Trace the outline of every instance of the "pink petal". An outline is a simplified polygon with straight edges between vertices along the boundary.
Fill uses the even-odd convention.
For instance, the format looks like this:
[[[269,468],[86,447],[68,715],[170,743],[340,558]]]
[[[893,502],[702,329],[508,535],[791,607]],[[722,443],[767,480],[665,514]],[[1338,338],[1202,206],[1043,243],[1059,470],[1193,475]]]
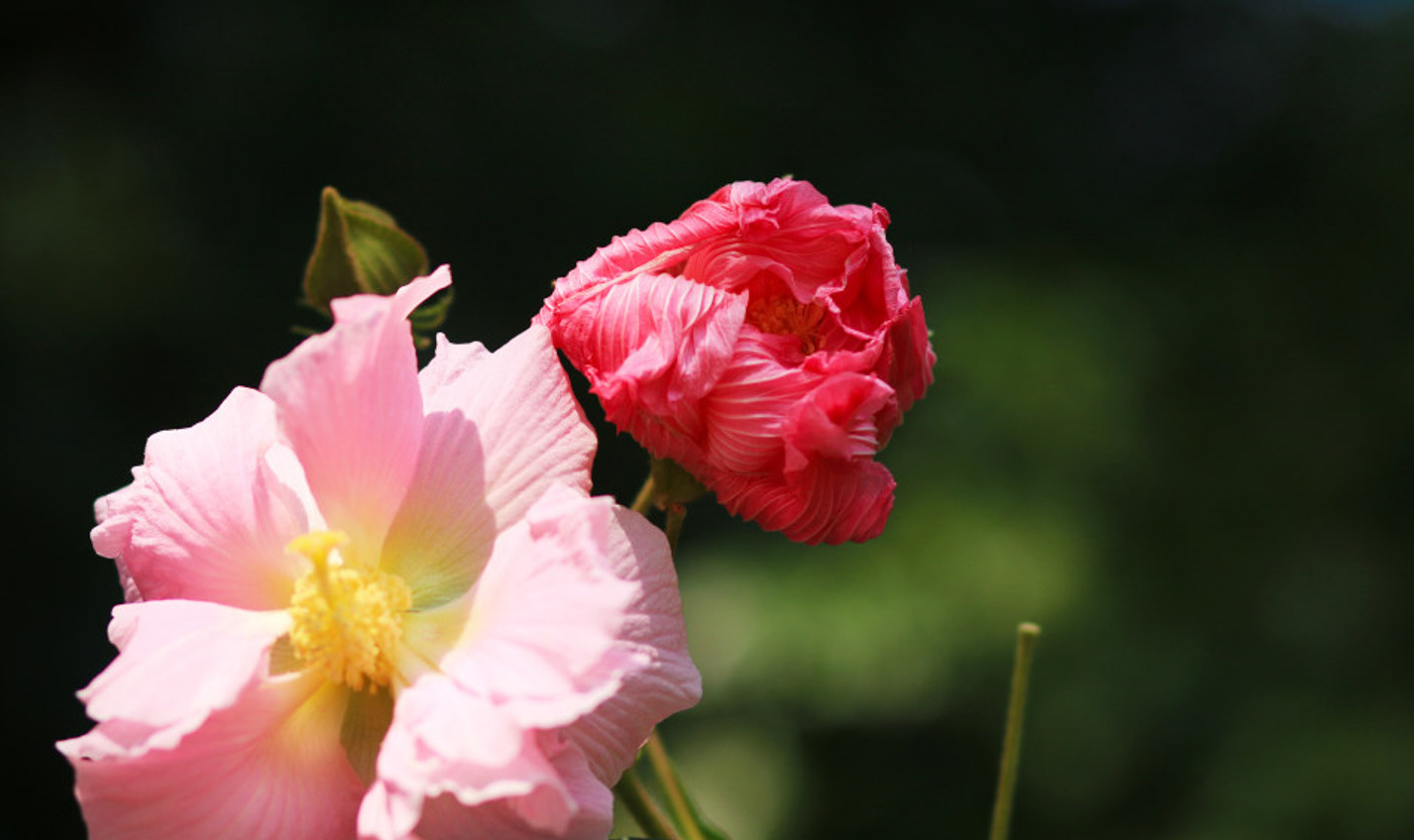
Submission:
[[[915,298],[906,305],[899,318],[889,328],[889,341],[888,366],[879,374],[897,387],[900,411],[907,411],[933,381],[933,368],[936,362],[936,356],[929,340],[921,299]]]
[[[614,389],[627,389],[648,409],[663,415],[671,414],[679,404],[701,398],[711,388],[727,363],[745,315],[746,298],[676,277],[659,274],[639,276],[635,282],[613,285],[575,316],[587,319],[593,330],[588,356],[591,365],[601,373],[597,388],[611,396]],[[566,329],[571,334],[579,323]]]
[[[524,726],[547,727],[570,722],[603,702],[617,687],[624,672],[642,666],[635,654],[614,645],[625,618],[624,610],[636,595],[636,584],[618,579],[607,565],[606,552],[614,528],[613,501],[606,498],[592,499],[567,487],[555,486],[528,512],[525,519],[502,534],[476,586],[468,627],[472,633],[443,659],[440,667],[465,690],[495,702]]]
[[[76,768],[76,794],[81,804],[91,840],[261,840],[279,838],[294,840],[343,840],[353,836],[355,817],[362,788],[338,741],[343,692],[333,689],[318,690],[319,681],[309,677],[252,684],[232,706],[216,712],[172,749],[150,749],[136,753],[124,746],[136,724],[115,720],[101,724],[87,735],[58,745]]]
[[[349,533],[353,540],[344,555],[366,565],[376,558],[386,532],[411,482],[419,450],[423,419],[416,358],[407,316],[418,304],[451,282],[450,273],[444,266],[428,277],[416,279],[390,297],[363,295],[333,300],[336,323],[328,332],[306,339],[292,353],[270,365],[260,386],[279,406],[281,429],[305,470],[311,489],[329,526]]]
[[[618,692],[561,731],[584,752],[594,776],[611,786],[632,763],[638,749],[647,739],[653,727],[670,715],[695,705],[701,697],[701,677],[690,659],[675,569],[663,533],[641,516],[623,508],[616,508],[604,556],[616,577],[637,584],[637,592],[627,609],[615,646],[641,665],[624,673]]]
[[[212,601],[250,609],[278,608],[288,603],[292,582],[298,573],[283,549],[288,540],[306,530],[305,499],[270,469],[264,458],[277,439],[274,405],[267,396],[246,388],[236,388],[212,415],[190,428],[156,433],[149,439],[144,465],[134,470],[134,483],[98,501],[95,509],[99,523],[91,535],[96,552],[119,562],[129,600],[179,598]]]
[[[711,432],[705,453],[683,463],[714,490],[719,502],[733,514],[759,523],[764,529],[781,531],[790,539],[806,543],[860,541],[879,535],[892,508],[894,481],[886,468],[872,461],[898,415],[893,390],[877,378],[854,372],[822,373],[809,367],[793,368],[779,364],[767,337],[745,334],[736,360],[708,401],[705,412]]]
[[[664,535],[640,516],[601,499],[587,499],[577,492],[559,486],[531,510],[526,520],[503,535],[474,592],[468,636],[441,660],[441,669],[467,693],[492,700],[522,727],[559,727],[586,756],[591,772],[604,784],[612,784],[631,762],[653,726],[671,714],[694,704],[700,696],[700,678],[689,657],[675,574]]]
[[[686,277],[732,291],[765,291],[768,285],[780,284],[802,303],[845,289],[852,264],[863,264],[874,217],[870,209],[855,205],[831,206],[825,197],[807,182],[780,178],[768,184],[740,182],[729,185],[685,213],[683,219],[705,211],[704,205],[718,204],[739,221],[733,236],[706,241],[692,253],[682,273]]]
[[[840,374],[826,379],[793,406],[785,419],[783,432],[785,441],[785,469],[788,473],[804,469],[812,461],[819,459],[843,461],[872,459],[879,447],[879,431],[874,417],[895,404],[894,390],[877,378],[860,374]]]
[[[330,304],[336,322],[353,322],[379,318],[386,312],[390,311],[395,319],[407,319],[416,308],[437,292],[451,285],[452,279],[449,265],[442,265],[435,269],[431,274],[413,279],[390,295],[361,294],[333,299]]]
[[[806,468],[788,475],[762,477],[723,473],[713,475],[712,485],[719,501],[732,514],[757,522],[765,529],[779,531],[792,540],[809,544],[870,540],[881,533],[893,504],[895,483],[887,468],[874,461],[841,461],[821,460],[810,463]]]
[[[109,630],[110,638],[120,650],[120,655],[79,694],[94,721],[130,724],[143,728],[143,738],[125,746],[126,755],[139,755],[151,749],[170,749],[196,729],[214,712],[231,707],[246,689],[268,674],[270,645],[291,626],[289,616],[283,611],[253,612],[202,601],[163,600],[117,606]]]
[[[879,535],[892,506],[894,482],[887,469],[871,460],[898,419],[897,404],[893,391],[876,377],[849,371],[849,359],[838,358],[840,371],[822,372],[818,365],[791,367],[781,364],[769,337],[749,331],[738,344],[738,355],[705,405],[710,434],[707,448],[698,458],[683,463],[714,490],[719,502],[732,514],[755,521],[768,530],[779,530],[790,539],[806,543],[860,541]]]
[[[796,403],[819,384],[821,376],[783,363],[778,347],[781,337],[762,334],[752,330],[744,333],[732,363],[709,398],[704,402],[703,411],[708,432],[702,451],[681,461],[689,469],[703,474],[721,472],[750,476],[779,473],[783,464],[783,435],[785,419]]]
[[[702,242],[729,233],[737,227],[737,220],[728,208],[709,199],[695,204],[684,213],[680,219],[670,224],[655,223],[645,230],[633,230],[621,237],[614,237],[608,245],[597,250],[593,256],[577,265],[570,274],[556,282],[555,291],[536,320],[547,323],[562,306],[574,308],[579,305],[576,299],[583,295],[598,295],[603,284],[620,282],[636,274],[677,273],[692,248]]]
[[[798,498],[803,499],[803,509],[809,517],[796,520],[788,528],[804,534],[819,535],[818,540],[832,545],[846,541],[863,542],[881,535],[893,506],[896,483],[888,469],[877,461],[859,460],[854,462],[814,461],[810,468],[787,477]],[[812,539],[801,538],[802,543]]]
[[[429,672],[399,695],[392,724],[378,756],[377,778],[359,811],[359,834],[387,840],[408,837],[421,818],[424,802],[450,793],[461,806],[474,806],[502,799],[532,796],[545,800],[541,808],[556,810],[564,824],[575,806],[552,763],[540,749],[533,732],[523,729],[508,714],[483,698],[465,691],[443,675]]]
[[[417,832],[421,840],[545,840],[550,837],[565,840],[602,840],[612,828],[613,797],[608,787],[591,774],[581,752],[554,734],[541,734],[539,741],[560,779],[560,789],[542,787],[526,796],[492,801],[473,807],[464,806],[451,795],[443,795],[425,803]],[[574,807],[567,810],[558,798],[561,789]]]
[[[415,604],[435,603],[466,591],[486,561],[497,533],[521,518],[551,484],[564,484],[587,492],[597,438],[578,407],[545,327],[533,326],[492,354],[479,344],[456,345],[440,337],[436,355],[421,375],[425,419],[421,457],[406,499],[389,534],[384,553],[414,589]]]
[[[895,262],[894,253],[885,232],[890,220],[887,213],[881,206],[873,205],[871,219],[868,212],[861,212],[856,221],[867,233],[867,240],[852,256],[847,267],[847,284],[830,295],[829,304],[839,315],[846,326],[864,337],[877,332],[880,326],[897,319],[909,300],[909,289],[906,272]]]
[[[668,275],[640,275],[631,282],[605,285],[596,296],[570,295],[556,306],[553,324],[556,343],[590,379],[610,421],[629,432],[662,457],[677,457],[701,435],[701,423],[696,404],[709,392],[728,365],[746,310],[745,297]]]
[[[812,185],[788,179],[730,184],[689,208],[678,220],[617,239],[559,281],[537,320],[551,326],[556,344],[588,378],[609,419],[657,456],[677,461],[711,489],[729,510],[806,542],[861,540],[878,533],[892,503],[892,478],[882,466],[863,464],[885,445],[907,409],[931,384],[934,360],[919,300],[910,296],[906,272],[897,265],[885,233],[890,219],[881,206],[831,205]],[[706,305],[716,299],[686,291],[694,283],[748,304],[743,312]],[[713,327],[694,341],[687,336],[699,322]],[[698,312],[678,306],[680,299],[704,302]],[[814,480],[837,482],[826,488],[809,483]]]

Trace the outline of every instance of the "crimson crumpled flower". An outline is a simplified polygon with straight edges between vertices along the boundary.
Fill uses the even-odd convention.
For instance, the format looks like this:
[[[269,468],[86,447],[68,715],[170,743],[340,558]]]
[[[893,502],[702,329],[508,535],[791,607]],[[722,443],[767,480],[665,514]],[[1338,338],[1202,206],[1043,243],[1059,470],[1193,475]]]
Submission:
[[[727,510],[802,543],[864,541],[880,534],[892,507],[895,481],[875,459],[906,411],[931,383],[934,357],[920,299],[911,296],[905,271],[896,264],[885,231],[890,219],[882,206],[833,205],[808,182],[786,179],[728,184],[672,222],[618,236],[559,281],[536,320],[550,327],[555,345],[587,376],[610,421],[633,436],[655,456],[677,462],[713,491]]]

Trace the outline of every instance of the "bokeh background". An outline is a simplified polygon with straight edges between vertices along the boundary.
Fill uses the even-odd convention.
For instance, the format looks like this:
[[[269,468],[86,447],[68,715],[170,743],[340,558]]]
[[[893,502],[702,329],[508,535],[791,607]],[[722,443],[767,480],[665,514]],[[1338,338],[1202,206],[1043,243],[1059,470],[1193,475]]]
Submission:
[[[0,348],[5,529],[4,835],[25,838],[81,838],[68,767],[50,745],[87,728],[74,692],[112,658],[103,630],[119,591],[111,567],[88,547],[92,499],[125,483],[150,432],[194,423],[296,342],[290,324],[313,322],[295,304],[324,184],[388,208],[458,279],[449,335],[497,346],[522,329],[555,279],[618,232],[670,218],[725,182],[794,173],[841,203],[881,203],[893,213],[892,241],[935,330],[937,381],[881,457],[898,476],[897,508],[884,536],[866,545],[804,549],[700,503],[690,512],[680,562],[693,650],[707,681],[702,705],[669,724],[668,736],[705,810],[739,839],[985,836],[1016,623],[1042,623],[1013,837],[1240,840],[1414,837],[1414,691],[1410,497],[1414,452],[1414,7],[1407,3],[1298,0],[954,0],[931,3],[674,3],[656,0],[525,0],[501,4],[305,2],[83,4],[10,0],[0,12]],[[596,477],[600,491],[631,496],[646,466],[635,444],[606,430]]]

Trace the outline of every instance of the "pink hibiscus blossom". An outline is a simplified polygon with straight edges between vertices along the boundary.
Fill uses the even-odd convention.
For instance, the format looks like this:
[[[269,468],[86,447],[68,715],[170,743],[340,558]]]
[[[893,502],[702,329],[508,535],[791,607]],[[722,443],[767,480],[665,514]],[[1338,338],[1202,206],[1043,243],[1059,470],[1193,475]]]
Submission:
[[[76,792],[92,838],[239,840],[347,838],[604,838],[612,824],[610,789],[658,721],[698,700],[700,679],[687,654],[676,581],[665,538],[641,517],[587,492],[595,444],[543,328],[533,327],[496,352],[439,339],[435,358],[419,373],[407,317],[418,304],[451,282],[445,267],[388,297],[358,296],[334,301],[335,325],[269,367],[259,391],[238,387],[209,418],[190,428],[154,434],[132,484],[98,501],[94,548],[116,561],[128,603],[115,608],[109,635],[121,653],[80,695],[96,725],[87,735],[58,744],[76,771]]]
[[[712,491],[729,511],[803,543],[864,541],[881,533],[893,504],[894,479],[875,458],[907,410],[932,381],[933,356],[919,298],[910,298],[906,274],[896,263],[884,232],[890,219],[883,207],[833,206],[807,182],[780,178],[768,184],[738,181],[695,204],[675,221],[618,237],[559,281],[536,320],[550,327],[555,343],[588,378],[610,421],[632,435],[655,456],[677,461]]]

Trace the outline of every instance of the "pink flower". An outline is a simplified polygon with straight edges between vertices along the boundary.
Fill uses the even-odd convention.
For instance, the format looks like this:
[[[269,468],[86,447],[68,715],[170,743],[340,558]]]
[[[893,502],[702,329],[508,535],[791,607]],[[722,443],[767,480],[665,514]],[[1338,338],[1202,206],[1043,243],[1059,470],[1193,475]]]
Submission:
[[[610,421],[633,436],[655,456],[675,460],[713,491],[729,511],[806,543],[868,540],[881,532],[892,506],[894,481],[887,469],[873,460],[907,410],[931,383],[934,360],[919,298],[910,299],[906,273],[896,265],[884,232],[889,220],[883,207],[833,206],[807,182],[780,178],[770,183],[732,183],[689,208],[678,220],[616,238],[560,281],[536,320],[550,327],[555,343],[588,378]]]
[[[191,428],[154,434],[132,484],[98,502],[94,548],[116,561],[129,603],[116,607],[109,634],[121,653],[80,695],[96,725],[87,735],[58,744],[76,770],[76,790],[92,838],[255,840],[270,838],[604,838],[610,827],[612,785],[658,720],[697,701],[701,685],[686,648],[674,573],[665,540],[646,520],[586,491],[595,444],[542,327],[530,329],[498,351],[439,340],[434,360],[419,374],[407,318],[416,305],[451,282],[445,267],[388,297],[358,296],[334,301],[336,325],[270,366],[259,391],[237,388],[211,416]]]

